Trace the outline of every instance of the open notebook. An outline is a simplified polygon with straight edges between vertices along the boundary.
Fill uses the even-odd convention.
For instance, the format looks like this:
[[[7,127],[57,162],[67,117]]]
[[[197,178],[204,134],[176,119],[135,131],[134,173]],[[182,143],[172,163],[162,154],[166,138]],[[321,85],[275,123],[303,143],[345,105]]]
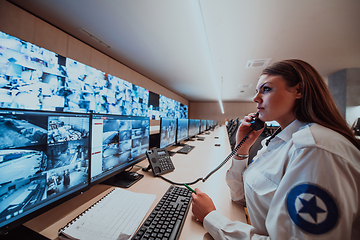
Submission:
[[[98,240],[119,240],[130,239],[135,232],[157,196],[150,194],[136,193],[120,188],[116,188],[108,194],[71,221],[63,228],[59,229],[59,239],[75,239]]]

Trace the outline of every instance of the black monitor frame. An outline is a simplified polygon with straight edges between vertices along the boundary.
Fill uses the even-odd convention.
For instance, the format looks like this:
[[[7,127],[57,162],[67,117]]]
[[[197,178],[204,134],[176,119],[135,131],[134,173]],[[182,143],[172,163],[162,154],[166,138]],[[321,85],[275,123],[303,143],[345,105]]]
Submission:
[[[91,150],[90,173],[90,186],[96,185],[96,184],[104,182],[116,186],[124,187],[128,187],[135,182],[128,183],[124,183],[123,179],[121,175],[128,173],[125,170],[140,162],[146,158],[146,152],[149,148],[149,141],[150,121],[150,117],[132,116],[111,114],[107,114],[93,113],[91,116],[91,124],[92,128],[91,141]],[[95,130],[93,126],[97,124],[94,120],[101,118],[107,118],[107,120],[113,120],[134,121],[132,120],[146,121],[146,128],[143,133],[145,134],[145,138],[141,138],[141,140],[144,140],[148,143],[146,144],[140,144],[144,146],[144,152],[139,154],[133,159],[127,159],[125,163],[115,165],[99,175],[92,176],[92,168],[94,171],[95,163],[95,154],[101,154],[101,167],[103,167],[103,159],[104,149],[101,145],[101,149],[95,149],[96,147],[92,139],[101,138],[103,137],[97,135],[93,135]],[[126,151],[132,151],[134,143],[131,141],[130,149],[126,149]],[[115,153],[113,156],[116,154],[121,154],[125,153],[118,148],[119,152]],[[117,143],[119,148],[120,145],[120,141]],[[120,138],[120,131],[118,134],[118,138]],[[124,139],[124,141],[129,141],[130,139]],[[131,132],[132,135],[137,133]],[[136,140],[140,140],[140,138],[136,138]],[[132,137],[131,140],[135,140]],[[103,140],[101,144],[103,145]]]
[[[27,138],[32,139],[37,138],[37,140],[29,142],[26,146],[10,147],[0,150],[2,151],[11,153],[11,149],[18,149],[20,159],[26,155],[30,155],[26,158],[34,159],[37,154],[37,161],[41,155],[40,166],[33,169],[38,169],[31,178],[27,179],[33,184],[28,189],[31,193],[25,197],[19,210],[20,213],[13,217],[12,221],[4,222],[0,224],[0,235],[5,234],[15,228],[35,217],[68,200],[80,194],[89,189],[89,180],[90,138],[88,134],[90,131],[89,114],[85,113],[70,113],[36,110],[12,109],[8,109],[0,108],[0,114],[8,119],[1,117],[10,130],[18,129],[20,134]],[[73,164],[82,168],[80,172],[85,170],[84,182],[80,182],[73,187],[69,187],[70,191],[65,191],[60,194],[48,192],[52,189],[49,179],[52,179],[49,174],[55,174],[60,171],[64,170],[64,175],[62,179],[57,178],[56,185],[60,184],[65,187],[69,182],[65,184],[65,178],[70,177],[70,172],[63,168],[71,165],[74,162],[67,163],[60,159],[65,145],[67,146],[66,150],[71,149],[67,154],[79,158],[83,158],[82,163],[78,166],[80,164]],[[61,116],[85,117],[87,120],[87,127],[78,139],[72,140],[57,138],[53,141],[49,139],[49,134],[55,131],[49,131],[49,127],[53,130],[57,120]],[[64,164],[57,168],[49,166],[50,153],[60,153],[57,164]],[[45,192],[50,195],[46,201],[38,203],[38,196],[44,196]],[[30,204],[35,205],[25,213],[23,209]],[[23,181],[25,184],[26,178],[14,179],[14,181]],[[46,127],[43,118],[41,118],[46,116],[48,122]],[[77,131],[75,135],[74,129],[71,129],[72,137],[78,134]],[[86,147],[86,143],[88,145],[87,150],[79,148],[81,146]],[[2,184],[2,187],[12,182],[7,182]],[[16,184],[21,184],[16,182],[13,186],[17,189]],[[20,117],[20,114],[24,114],[24,118]],[[13,115],[13,122],[9,117]],[[44,131],[47,131],[45,140]],[[45,182],[44,189],[41,187]],[[19,189],[25,187],[23,184]],[[48,117],[52,118],[51,123]],[[29,201],[24,204],[24,200]],[[29,137],[28,134],[34,134]]]

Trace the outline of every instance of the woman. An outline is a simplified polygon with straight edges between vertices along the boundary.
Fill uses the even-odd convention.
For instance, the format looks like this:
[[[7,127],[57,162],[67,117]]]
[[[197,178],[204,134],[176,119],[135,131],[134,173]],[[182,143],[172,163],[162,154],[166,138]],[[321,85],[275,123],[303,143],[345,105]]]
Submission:
[[[216,239],[360,239],[360,144],[337,109],[328,89],[318,72],[306,62],[297,59],[282,61],[274,64],[263,71],[256,88],[257,92],[253,100],[257,103],[257,111],[261,120],[266,121],[276,120],[280,125],[280,130],[262,142],[263,147],[258,152],[251,164],[247,165],[247,156],[250,147],[262,131],[253,131],[234,157],[231,166],[226,175],[226,179],[230,189],[232,200],[239,203],[246,204],[249,214],[251,225],[231,221],[217,212],[212,200],[198,189],[193,196],[192,211],[196,218],[203,222],[205,229]],[[237,144],[250,130],[249,122],[256,115],[252,113],[245,117],[237,133]]]

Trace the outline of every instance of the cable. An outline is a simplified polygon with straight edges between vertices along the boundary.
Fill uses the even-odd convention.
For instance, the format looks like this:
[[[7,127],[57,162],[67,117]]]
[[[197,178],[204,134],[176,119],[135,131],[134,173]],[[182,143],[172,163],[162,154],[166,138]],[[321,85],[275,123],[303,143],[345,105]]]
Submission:
[[[159,177],[168,182],[174,185],[182,185],[186,184],[188,185],[192,185],[196,183],[201,180],[203,180],[203,178],[199,178],[196,180],[192,182],[188,183],[180,183],[174,182],[160,175],[156,176]]]
[[[204,182],[214,173],[218,170],[233,156],[242,145],[245,141],[246,140],[248,139],[248,135],[255,129],[251,129],[246,135],[233,150],[225,159],[219,166],[212,171],[204,178],[201,180]]]
[[[248,135],[255,129],[251,129],[246,135],[232,151],[225,159],[221,164],[212,171],[204,178],[199,178],[196,180],[192,182],[188,183],[180,183],[174,182],[160,175],[157,176],[170,183],[174,185],[182,185],[186,184],[188,185],[192,185],[202,180],[202,182],[204,182],[213,174],[223,166],[237,151],[248,138]]]

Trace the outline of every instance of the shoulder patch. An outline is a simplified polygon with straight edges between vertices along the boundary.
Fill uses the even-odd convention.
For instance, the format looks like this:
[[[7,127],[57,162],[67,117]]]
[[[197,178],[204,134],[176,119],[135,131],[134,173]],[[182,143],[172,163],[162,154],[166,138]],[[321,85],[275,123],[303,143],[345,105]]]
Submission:
[[[292,188],[287,195],[286,202],[288,213],[293,222],[302,230],[310,234],[319,235],[326,233],[333,229],[336,225],[339,219],[339,212],[338,207],[332,196],[327,191],[316,185],[309,183],[302,183]]]

